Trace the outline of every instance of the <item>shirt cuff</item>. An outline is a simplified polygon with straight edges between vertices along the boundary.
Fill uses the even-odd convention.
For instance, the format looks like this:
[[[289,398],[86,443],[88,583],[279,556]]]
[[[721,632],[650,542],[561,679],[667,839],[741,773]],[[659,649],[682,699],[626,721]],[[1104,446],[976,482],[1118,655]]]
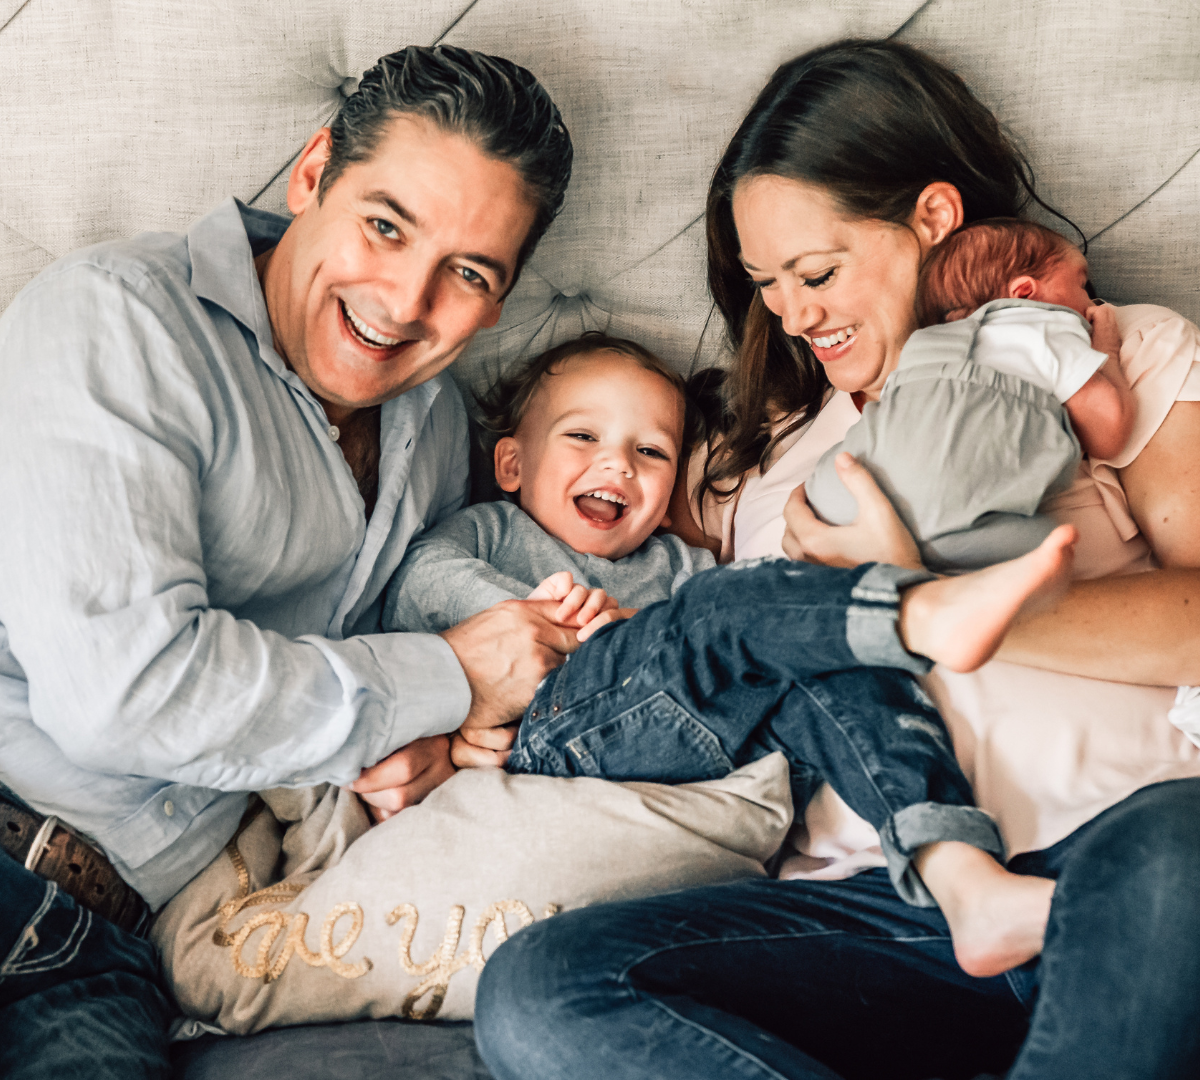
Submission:
[[[451,646],[438,635],[415,633],[385,633],[364,637],[391,685],[391,728],[388,753],[420,738],[454,731],[465,721],[471,705],[471,691],[465,674]]]

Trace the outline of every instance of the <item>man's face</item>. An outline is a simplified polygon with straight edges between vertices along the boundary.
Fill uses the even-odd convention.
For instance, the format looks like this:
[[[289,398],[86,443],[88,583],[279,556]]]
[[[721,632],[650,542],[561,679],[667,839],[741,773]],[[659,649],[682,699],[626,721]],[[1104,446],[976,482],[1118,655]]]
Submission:
[[[404,115],[389,122],[370,160],[349,165],[319,201],[316,188],[328,154],[328,130],[316,133],[305,149],[289,181],[288,206],[296,217],[268,262],[262,277],[276,345],[298,376],[326,405],[331,418],[393,398],[437,374],[458,356],[478,329],[496,324],[535,210],[515,167],[484,155],[469,139],[445,132],[423,118]]]

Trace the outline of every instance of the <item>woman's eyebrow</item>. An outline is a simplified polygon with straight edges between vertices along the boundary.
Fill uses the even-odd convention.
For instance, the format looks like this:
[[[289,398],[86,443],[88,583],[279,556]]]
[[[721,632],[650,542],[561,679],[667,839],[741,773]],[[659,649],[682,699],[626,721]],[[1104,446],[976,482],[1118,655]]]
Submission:
[[[797,263],[803,259],[815,256],[831,256],[842,255],[846,253],[846,249],[829,249],[831,250],[805,252],[797,255],[782,264],[781,269],[789,272]],[[761,272],[758,268],[746,261],[744,257],[739,252],[739,260],[745,269],[752,272]]]

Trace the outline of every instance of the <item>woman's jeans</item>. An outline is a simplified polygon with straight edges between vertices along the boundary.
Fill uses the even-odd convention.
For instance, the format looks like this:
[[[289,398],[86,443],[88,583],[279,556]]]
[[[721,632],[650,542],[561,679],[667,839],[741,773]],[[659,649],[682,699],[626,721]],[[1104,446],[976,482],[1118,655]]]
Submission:
[[[84,909],[52,883],[32,874],[7,854],[0,851],[0,1075],[7,1080],[165,1080],[169,1076],[167,1032],[173,1011],[161,987],[157,958],[151,945]]]
[[[966,842],[1003,858],[1003,846],[995,822],[973,806],[971,789],[956,760],[942,719],[913,676],[931,666],[905,650],[896,629],[901,587],[931,578],[931,574],[880,564],[842,570],[776,558],[709,570],[688,580],[670,600],[646,608],[632,619],[605,627],[540,686],[524,718],[507,766],[510,772],[678,783],[714,778],[772,752],[781,750],[790,762],[794,805],[798,814],[824,779],[878,831],[893,884],[907,902],[928,907],[935,903],[911,865],[912,853],[924,844],[949,840]]]
[[[521,930],[495,952],[481,975],[476,1002],[476,1033],[482,1055],[496,1080],[830,1080],[955,1080],[1008,1070],[1008,1080],[1181,1080],[1197,1076],[1200,1060],[1200,778],[1163,782],[1140,790],[1048,850],[1016,857],[1009,868],[1057,879],[1042,957],[1000,977],[971,979],[955,963],[947,925],[938,911],[903,905],[880,870],[838,882],[756,880],[571,911]]]

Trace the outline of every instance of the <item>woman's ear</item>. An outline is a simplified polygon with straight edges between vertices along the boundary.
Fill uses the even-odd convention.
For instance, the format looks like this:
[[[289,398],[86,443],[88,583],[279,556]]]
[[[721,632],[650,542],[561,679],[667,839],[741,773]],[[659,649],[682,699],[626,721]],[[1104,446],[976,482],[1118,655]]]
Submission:
[[[918,197],[909,224],[916,234],[921,245],[922,257],[963,224],[964,214],[961,194],[953,184],[943,181],[935,181],[924,188]]]
[[[518,490],[520,486],[519,469],[519,447],[517,441],[511,437],[504,437],[499,440],[494,450],[494,467],[496,482],[501,489],[510,493]]]
[[[1036,299],[1039,291],[1039,284],[1036,279],[1028,275],[1023,275],[1015,278],[1010,281],[1007,294],[1009,298],[1029,300]]]

